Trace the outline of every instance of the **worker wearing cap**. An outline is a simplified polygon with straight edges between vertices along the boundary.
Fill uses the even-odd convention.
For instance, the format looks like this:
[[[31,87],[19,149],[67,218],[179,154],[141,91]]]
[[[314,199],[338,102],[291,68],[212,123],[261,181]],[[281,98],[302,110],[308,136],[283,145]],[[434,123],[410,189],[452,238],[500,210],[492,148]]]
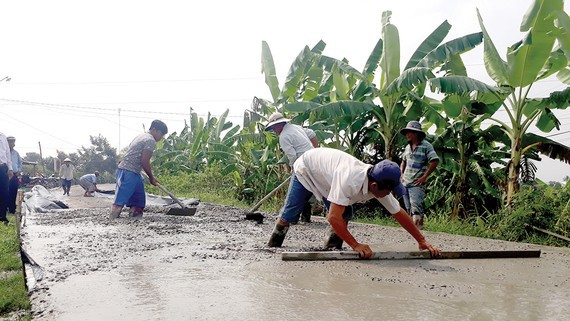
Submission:
[[[97,187],[97,177],[101,175],[100,174],[99,171],[95,171],[94,173],[90,174],[86,174],[80,177],[79,180],[79,185],[85,190],[84,195],[84,197],[93,197],[92,193],[99,190]]]
[[[16,200],[17,194],[19,187],[19,175],[22,170],[23,162],[21,157],[19,153],[14,149],[16,140],[14,136],[8,136],[7,139],[9,145],[12,163],[13,175],[9,181],[8,202],[8,213],[14,214],[16,210]]]
[[[9,202],[8,201],[9,182],[13,175],[11,155],[9,145],[7,138],[4,134],[0,132],[0,223],[8,224],[8,220],[6,214]]]
[[[279,143],[281,148],[284,152],[288,159],[290,167],[292,168],[295,161],[308,150],[318,147],[318,141],[315,132],[309,128],[305,128],[295,124],[290,124],[291,119],[285,118],[281,113],[277,112],[269,116],[265,131],[272,131],[279,136]],[[311,214],[311,206],[308,202],[303,210],[301,220],[305,222],[310,222]],[[291,176],[295,175],[293,170]]]
[[[408,143],[405,148],[401,162],[402,182],[406,189],[406,192],[403,197],[407,212],[411,215],[414,223],[419,229],[423,229],[424,219],[424,209],[423,204],[425,196],[425,188],[427,179],[437,166],[439,162],[439,158],[431,144],[425,140],[426,135],[422,130],[420,122],[416,121],[411,121],[399,132],[407,137]]]
[[[327,148],[317,148],[306,152],[294,163],[295,176],[290,183],[291,197],[287,198],[282,214],[278,220],[268,244],[271,247],[281,247],[291,222],[297,220],[304,205],[312,195],[323,200],[328,210],[327,218],[339,239],[344,241],[363,258],[369,258],[374,254],[368,245],[357,241],[348,229],[348,222],[353,216],[352,204],[375,198],[388,210],[404,229],[414,237],[418,243],[420,250],[429,250],[432,257],[441,254],[438,249],[427,242],[406,212],[390,192],[400,195],[404,193],[404,187],[399,180],[401,175],[399,165],[387,159],[374,165],[365,164],[351,155],[339,150]]]
[[[72,184],[73,176],[75,169],[74,165],[72,165],[71,160],[70,158],[65,158],[60,168],[59,175],[62,181],[63,195],[67,195],[69,196],[70,189]]]

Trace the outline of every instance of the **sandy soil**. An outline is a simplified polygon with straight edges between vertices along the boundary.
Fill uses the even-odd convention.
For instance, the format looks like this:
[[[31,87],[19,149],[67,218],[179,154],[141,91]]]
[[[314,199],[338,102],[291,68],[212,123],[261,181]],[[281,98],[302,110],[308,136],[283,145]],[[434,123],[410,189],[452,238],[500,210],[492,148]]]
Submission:
[[[124,219],[108,220],[111,197],[83,198],[80,188],[73,186],[70,198],[61,196],[71,209],[46,213],[28,213],[23,231],[26,250],[44,270],[44,277],[36,282],[30,281],[34,320],[322,320],[558,320],[570,314],[570,249],[538,246],[436,233],[424,232],[429,241],[444,250],[495,250],[542,249],[542,258],[469,260],[420,260],[293,262],[281,261],[280,254],[285,251],[304,251],[319,250],[328,230],[328,222],[316,217],[313,223],[292,226],[282,248],[274,249],[265,246],[272,229],[276,213],[264,213],[268,219],[261,225],[244,219],[244,210],[201,203],[193,217],[168,216],[156,209],[139,220]],[[351,223],[350,230],[361,241],[380,251],[415,251],[417,244],[403,229]]]

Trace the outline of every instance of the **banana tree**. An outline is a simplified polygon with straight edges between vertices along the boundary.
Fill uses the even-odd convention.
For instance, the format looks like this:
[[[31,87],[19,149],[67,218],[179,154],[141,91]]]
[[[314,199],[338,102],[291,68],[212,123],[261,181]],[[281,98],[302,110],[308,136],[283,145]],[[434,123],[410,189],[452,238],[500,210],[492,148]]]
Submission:
[[[153,163],[159,167],[161,171],[172,173],[178,171],[190,172],[200,170],[209,164],[225,160],[218,157],[215,151],[231,148],[236,142],[238,138],[237,135],[240,129],[239,125],[234,126],[231,122],[227,121],[228,109],[219,117],[214,117],[209,114],[206,119],[200,117],[194,112],[191,113],[190,124],[186,124],[180,134],[175,132],[169,135],[161,144],[157,150],[153,159]]]
[[[385,149],[384,153],[386,158],[391,159],[395,158],[396,154],[398,134],[399,130],[405,121],[405,116],[409,119],[424,113],[426,117],[430,117],[432,121],[440,125],[446,124],[444,120],[436,111],[431,108],[429,103],[421,103],[427,83],[432,79],[436,78],[434,70],[442,65],[452,63],[452,59],[480,44],[482,40],[482,33],[475,33],[443,43],[442,42],[451,29],[451,25],[446,21],[439,25],[419,46],[413,54],[402,72],[400,72],[400,41],[397,28],[390,23],[391,12],[387,11],[382,14],[382,46],[381,55],[371,55],[371,57],[380,57],[378,64],[380,68],[380,79],[377,97],[382,105],[372,111],[379,124],[378,131],[384,142]],[[428,109],[424,112],[413,114],[408,112],[413,106]],[[443,91],[447,91],[445,84],[451,78],[434,85]],[[439,84],[444,84],[443,88]]]
[[[570,103],[570,92],[568,88],[560,92],[552,93],[549,97],[540,99],[531,99],[528,94],[535,83],[556,73],[560,80],[566,84],[570,84],[568,76],[570,52],[570,26],[568,16],[563,10],[563,0],[535,0],[525,15],[521,24],[520,30],[526,33],[523,39],[507,49],[507,61],[502,60],[484,25],[479,10],[477,13],[480,25],[484,35],[484,61],[487,72],[497,85],[509,91],[507,98],[501,103],[508,116],[508,122],[493,118],[499,124],[510,139],[510,161],[508,169],[507,196],[507,205],[519,188],[520,161],[523,155],[523,137],[533,123],[543,132],[549,132],[555,128],[559,129],[559,121],[551,110],[567,108]]]

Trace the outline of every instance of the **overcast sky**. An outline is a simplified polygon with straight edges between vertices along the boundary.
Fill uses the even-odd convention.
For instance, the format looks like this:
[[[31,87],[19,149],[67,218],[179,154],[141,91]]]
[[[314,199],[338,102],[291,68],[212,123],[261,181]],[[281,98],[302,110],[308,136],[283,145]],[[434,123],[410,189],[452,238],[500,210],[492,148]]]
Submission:
[[[324,54],[340,59],[346,58],[352,66],[361,70],[380,35],[381,12],[392,10],[392,22],[400,31],[402,67],[420,43],[446,19],[453,27],[445,41],[480,31],[475,8],[480,10],[488,31],[504,59],[507,47],[521,39],[519,25],[531,1],[527,0],[351,1],[323,0],[253,1],[118,1],[57,1],[2,1],[0,8],[0,78],[12,78],[0,82],[0,132],[17,137],[16,148],[23,156],[27,152],[39,152],[39,141],[44,155],[56,156],[56,149],[69,153],[89,144],[89,135],[104,135],[116,148],[123,148],[155,118],[165,120],[171,132],[180,131],[192,107],[201,117],[211,113],[216,117],[229,108],[232,122],[241,125],[242,112],[249,107],[254,96],[271,99],[261,71],[261,41],[267,41],[272,51],[281,86],[292,61],[305,45],[314,46],[320,39],[327,43]],[[545,180],[560,180],[561,176],[570,174],[570,166],[545,158],[539,165],[538,177]],[[491,83],[484,69],[481,46],[464,56],[470,76]],[[563,124],[562,131],[545,134],[567,145],[570,141],[570,109],[556,113]],[[533,90],[533,96],[542,97],[566,87],[554,79],[548,79]]]

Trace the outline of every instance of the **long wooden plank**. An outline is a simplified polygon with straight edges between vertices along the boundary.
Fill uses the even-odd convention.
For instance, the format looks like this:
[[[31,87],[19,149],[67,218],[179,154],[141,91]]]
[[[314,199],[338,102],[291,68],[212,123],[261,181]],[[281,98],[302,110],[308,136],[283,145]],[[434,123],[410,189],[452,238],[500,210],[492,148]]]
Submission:
[[[477,259],[500,258],[539,258],[542,250],[501,250],[499,251],[442,251],[440,257],[431,258],[429,251],[397,252],[375,252],[370,260],[391,260],[414,259]],[[282,253],[282,260],[287,261],[311,261],[334,260],[360,260],[358,252],[350,251],[342,251],[338,252],[330,251],[317,251],[315,252],[286,252]]]

